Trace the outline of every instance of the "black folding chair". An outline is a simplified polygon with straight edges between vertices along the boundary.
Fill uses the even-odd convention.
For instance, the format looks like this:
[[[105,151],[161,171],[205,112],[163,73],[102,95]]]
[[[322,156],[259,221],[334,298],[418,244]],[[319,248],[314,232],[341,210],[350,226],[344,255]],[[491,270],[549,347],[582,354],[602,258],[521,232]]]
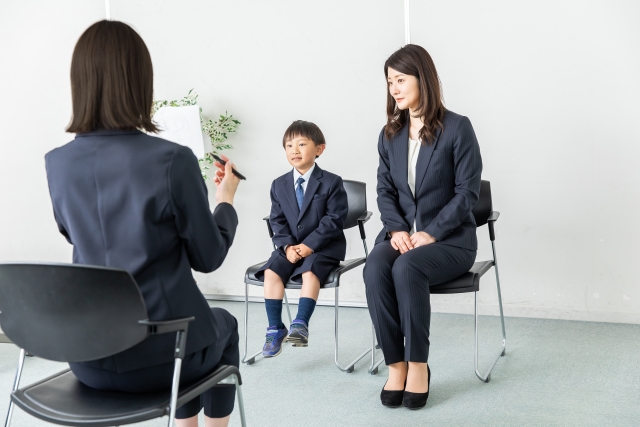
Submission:
[[[366,196],[366,183],[344,179],[343,184],[348,197],[348,203],[349,207],[347,217],[344,226],[345,231],[358,225],[366,257],[357,258],[344,261],[338,266],[333,269],[327,278],[321,285],[321,289],[335,288],[335,319],[334,323],[335,353],[335,363],[340,371],[351,373],[354,369],[354,365],[370,352],[372,353],[371,364],[368,371],[371,374],[376,374],[378,370],[375,360],[375,332],[372,324],[372,346],[365,351],[345,367],[341,366],[339,362],[338,336],[339,290],[341,275],[365,263],[368,252],[364,225],[370,218],[372,213],[367,211]],[[255,274],[267,261],[248,267],[245,276],[245,334],[244,353],[242,362],[250,365],[254,363],[257,356],[262,355],[261,351],[249,356],[247,352],[248,332],[248,285],[264,286],[264,282],[256,278]],[[290,281],[285,284],[285,289],[301,289],[302,284]],[[266,222],[270,238],[274,235],[268,216],[263,218]],[[287,298],[285,293],[285,302],[290,324],[292,319]]]
[[[168,426],[173,425],[176,408],[196,397],[213,386],[235,386],[237,391],[242,425],[246,426],[241,389],[241,375],[235,366],[223,366],[193,384],[179,388],[181,364],[184,357],[188,324],[194,317],[163,321],[149,321],[143,298],[133,278],[124,270],[63,264],[0,264],[0,324],[4,332],[21,350],[5,426],[9,426],[14,404],[36,417],[48,422],[70,426],[116,426],[139,422],[168,415]],[[95,390],[80,383],[68,369],[18,390],[26,350],[36,356],[60,362],[80,362],[98,359],[118,353],[132,347],[151,335],[177,332],[172,390],[150,393],[130,393]]]
[[[430,287],[430,294],[449,294],[474,292],[475,331],[474,360],[475,372],[478,378],[485,382],[489,382],[491,378],[491,372],[499,359],[506,354],[506,336],[502,303],[497,259],[496,254],[494,224],[501,213],[492,210],[492,202],[490,182],[482,180],[479,199],[472,211],[478,228],[488,223],[489,235],[493,252],[493,260],[475,262],[470,271],[453,280]],[[480,279],[492,266],[495,271],[503,341],[500,353],[484,376],[478,371],[478,300],[477,293],[480,289]]]

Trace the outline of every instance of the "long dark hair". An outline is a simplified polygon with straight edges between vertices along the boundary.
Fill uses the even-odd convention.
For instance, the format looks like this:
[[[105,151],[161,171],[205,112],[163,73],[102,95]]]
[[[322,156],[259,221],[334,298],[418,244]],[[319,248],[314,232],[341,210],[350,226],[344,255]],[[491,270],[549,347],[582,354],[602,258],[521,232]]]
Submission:
[[[128,130],[143,129],[149,132],[157,132],[157,128],[151,120],[151,113],[153,98],[153,69],[149,52],[142,38],[129,26],[121,22],[103,20],[92,25],[81,35],[74,49],[71,66],[72,118],[66,131],[73,133],[84,133],[97,130],[114,129]]]
[[[407,44],[392,54],[384,64],[385,79],[388,78],[388,69],[392,68],[404,74],[417,77],[420,94],[420,100],[416,112],[420,117],[424,125],[418,134],[423,144],[434,144],[437,129],[442,129],[445,109],[442,99],[440,81],[433,61],[429,54],[422,46]],[[399,110],[395,100],[387,89],[387,123],[385,127],[385,137],[389,140],[406,125],[409,119],[409,110]]]

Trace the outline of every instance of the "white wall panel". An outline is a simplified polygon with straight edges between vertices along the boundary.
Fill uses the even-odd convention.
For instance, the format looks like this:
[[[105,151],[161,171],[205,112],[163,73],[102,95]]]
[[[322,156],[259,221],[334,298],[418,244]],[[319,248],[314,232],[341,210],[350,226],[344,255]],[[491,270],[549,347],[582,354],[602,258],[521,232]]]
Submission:
[[[428,48],[441,75],[447,107],[470,118],[480,141],[484,162],[484,177],[492,182],[495,208],[501,211],[497,241],[507,315],[640,322],[639,252],[640,140],[640,83],[640,29],[636,24],[640,3],[620,0],[609,2],[566,0],[526,3],[501,0],[479,2],[458,0],[443,2],[413,1],[411,7],[412,41]],[[227,110],[243,121],[238,133],[229,140],[236,148],[228,153],[249,179],[241,184],[236,203],[241,225],[226,263],[213,274],[196,276],[205,294],[242,295],[244,268],[268,256],[270,245],[262,218],[268,211],[270,181],[290,168],[281,147],[282,133],[295,118],[315,121],[325,133],[329,146],[318,164],[346,178],[368,182],[369,207],[375,214],[367,227],[370,247],[381,225],[375,201],[376,140],[384,121],[385,86],[382,68],[385,59],[404,42],[403,2],[389,0],[348,2],[242,1],[111,1],[111,16],[136,27],[150,49],[155,69],[155,93],[158,98],[180,98],[191,88],[197,89],[205,115],[214,116]],[[0,120],[4,130],[0,140],[0,260],[70,261],[71,248],[57,232],[48,198],[43,155],[72,138],[63,132],[71,111],[68,73],[73,46],[84,29],[104,16],[103,0],[49,2],[4,2],[0,16]],[[470,312],[471,296],[437,296],[432,303],[435,311]],[[346,301],[365,302],[361,272],[347,274],[341,296]],[[495,311],[491,278],[481,294],[482,310]],[[347,232],[350,258],[363,254],[357,231]],[[485,229],[481,229],[479,259],[491,255]],[[331,299],[332,293],[323,291],[321,299]]]

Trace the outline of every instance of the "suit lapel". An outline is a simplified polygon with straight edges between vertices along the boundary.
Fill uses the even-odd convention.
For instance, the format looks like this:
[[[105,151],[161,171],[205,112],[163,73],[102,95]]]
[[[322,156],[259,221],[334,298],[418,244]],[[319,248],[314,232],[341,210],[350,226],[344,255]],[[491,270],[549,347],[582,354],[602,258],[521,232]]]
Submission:
[[[416,195],[418,194],[425,176],[432,157],[433,151],[437,144],[441,131],[441,129],[437,129],[436,136],[434,143],[431,145],[421,145],[417,162],[416,169],[416,181],[415,185],[416,191]]]
[[[288,174],[286,176],[284,182],[285,188],[284,190],[292,210],[298,217],[300,211],[295,194],[295,190],[293,182],[293,170]]]
[[[317,163],[312,173],[311,178],[307,184],[305,191],[303,203],[302,208],[298,217],[298,222],[300,220],[310,205],[314,195],[318,188],[320,183],[319,180],[323,175],[322,171]]]
[[[393,138],[392,145],[395,155],[394,163],[393,167],[400,171],[401,177],[401,182],[404,183],[405,189],[408,194],[412,195],[408,182],[408,155],[409,133],[409,120],[405,125]]]

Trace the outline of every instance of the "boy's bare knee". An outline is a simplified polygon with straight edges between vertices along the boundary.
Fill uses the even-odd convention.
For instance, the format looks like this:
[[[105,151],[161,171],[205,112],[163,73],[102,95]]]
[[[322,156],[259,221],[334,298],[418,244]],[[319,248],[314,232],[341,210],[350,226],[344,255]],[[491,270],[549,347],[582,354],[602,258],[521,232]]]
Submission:
[[[307,272],[302,273],[302,277],[312,278],[316,278],[317,280],[317,276],[311,271],[307,271]]]
[[[315,284],[319,285],[320,283],[319,279],[318,278],[313,272],[309,271],[306,272],[302,274],[302,278],[303,284],[305,283],[312,284],[316,285]]]
[[[264,271],[264,282],[265,286],[280,286],[284,287],[284,284],[282,280],[279,275],[270,269],[268,269]]]

